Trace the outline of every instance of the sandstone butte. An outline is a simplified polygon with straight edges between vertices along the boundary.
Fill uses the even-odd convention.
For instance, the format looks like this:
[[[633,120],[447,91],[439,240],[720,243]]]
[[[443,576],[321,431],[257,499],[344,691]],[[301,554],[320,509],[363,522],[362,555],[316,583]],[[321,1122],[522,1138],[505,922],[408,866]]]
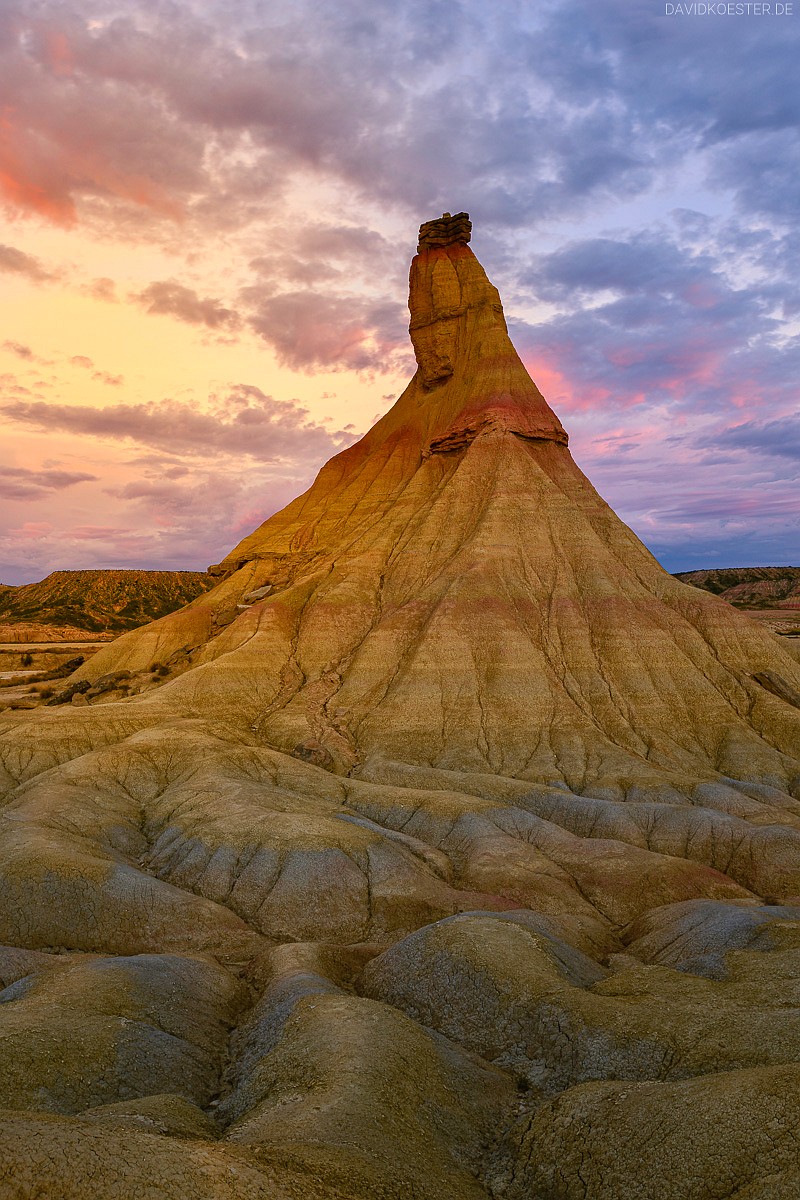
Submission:
[[[1,717],[4,812],[1,841],[0,1196],[17,1200],[346,1200],[777,1200],[800,1195],[800,666],[791,648],[719,599],[674,580],[607,506],[571,459],[564,430],[525,370],[508,337],[499,298],[470,249],[466,214],[427,223],[411,268],[411,335],[419,369],[398,402],[359,442],[324,465],[311,489],[262,525],[214,569],[220,582],[184,609],[116,639],[80,670],[94,686],[75,702]],[[132,696],[108,686],[123,671]]]

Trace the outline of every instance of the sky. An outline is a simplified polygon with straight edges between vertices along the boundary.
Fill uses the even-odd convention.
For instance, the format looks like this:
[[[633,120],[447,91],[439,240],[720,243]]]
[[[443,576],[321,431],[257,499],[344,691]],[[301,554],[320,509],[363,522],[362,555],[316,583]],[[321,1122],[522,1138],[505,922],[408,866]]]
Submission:
[[[501,292],[512,338],[534,378],[570,433],[573,455],[601,493],[668,569],[800,563],[800,293],[800,4],[683,4],[655,0],[246,0],[0,0],[0,583],[22,584],[61,568],[124,567],[203,569],[311,482],[322,462],[360,436],[392,404],[414,372],[407,330],[407,275],[419,224],[445,211],[471,213],[475,253]]]

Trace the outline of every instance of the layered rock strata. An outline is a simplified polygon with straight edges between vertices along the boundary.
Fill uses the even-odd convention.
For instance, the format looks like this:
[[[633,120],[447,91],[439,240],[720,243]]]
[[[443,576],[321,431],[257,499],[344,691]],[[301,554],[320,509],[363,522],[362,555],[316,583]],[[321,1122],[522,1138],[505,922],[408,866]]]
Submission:
[[[672,579],[606,505],[570,457],[566,434],[510,344],[498,295],[469,247],[466,213],[423,225],[410,279],[411,334],[419,370],[392,410],[358,443],[324,465],[312,488],[251,534],[215,569],[218,585],[188,606],[101,649],[74,680],[125,677],[128,696],[90,686],[79,705],[2,716],[0,743],[4,817],[0,837],[0,1029],[9,1050],[0,1078],[0,1194],[18,1197],[198,1197],[596,1200],[785,1197],[800,1189],[796,1152],[800,1035],[795,997],[800,937],[800,667],[787,646],[718,599]]]

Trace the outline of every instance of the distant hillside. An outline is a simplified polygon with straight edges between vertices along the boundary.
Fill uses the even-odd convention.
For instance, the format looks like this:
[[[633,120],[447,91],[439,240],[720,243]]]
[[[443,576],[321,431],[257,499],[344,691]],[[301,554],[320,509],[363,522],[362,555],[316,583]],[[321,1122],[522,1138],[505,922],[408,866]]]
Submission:
[[[747,568],[709,569],[678,573],[675,576],[683,582],[716,594],[730,603],[740,607],[789,609],[800,608],[800,567],[749,567]]]
[[[53,572],[40,582],[14,587],[0,586],[0,625],[33,624],[44,626],[64,626],[91,632],[123,632],[173,612],[213,586],[215,582],[205,572],[153,570],[81,570]]]

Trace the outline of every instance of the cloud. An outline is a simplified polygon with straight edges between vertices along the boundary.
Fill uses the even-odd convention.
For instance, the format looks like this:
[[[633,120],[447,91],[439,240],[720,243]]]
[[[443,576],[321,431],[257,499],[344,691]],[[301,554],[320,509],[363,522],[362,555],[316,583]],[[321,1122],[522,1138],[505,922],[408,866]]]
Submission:
[[[204,325],[211,329],[237,330],[241,324],[241,319],[237,313],[226,307],[218,300],[210,297],[202,298],[192,289],[174,280],[153,282],[133,298],[152,314],[169,315],[189,324]]]
[[[249,267],[267,285],[278,283],[311,287],[343,280],[351,286],[358,280],[373,286],[377,277],[385,287],[390,284],[404,285],[405,264],[392,241],[375,230],[363,225],[337,225],[311,220],[308,224],[298,225],[294,223],[274,228],[271,237],[272,249],[250,260]]]
[[[140,457],[135,463],[118,462],[109,478],[95,482],[90,506],[102,519],[86,519],[86,504],[69,509],[63,504],[45,520],[32,519],[0,532],[0,578],[9,583],[40,578],[51,570],[97,567],[162,567],[166,569],[203,569],[212,561],[219,561],[236,542],[307,487],[314,473],[306,464],[261,464],[252,460],[226,462],[223,468],[198,461],[190,462],[177,477],[164,478],[164,467],[173,457],[155,454]]]
[[[725,146],[724,152],[711,155],[710,178],[716,186],[734,194],[740,211],[794,223],[800,206],[800,142],[796,127],[769,130],[760,130],[741,135],[732,145]]]
[[[704,445],[753,451],[772,456],[800,461],[800,411],[778,419],[766,421],[747,421],[719,431],[702,440]]]
[[[77,541],[102,541],[111,544],[117,543],[120,539],[124,539],[130,535],[131,531],[122,526],[115,526],[79,525],[71,528],[70,533],[71,538]]]
[[[94,371],[92,377],[93,380],[100,382],[108,386],[119,387],[124,383],[124,379],[123,375],[110,373],[106,371]]]
[[[174,218],[180,215],[187,192],[202,179],[202,142],[189,129],[176,127],[155,91],[128,86],[122,61],[110,74],[87,70],[86,52],[93,39],[86,19],[66,5],[43,3],[36,13],[12,0],[6,11],[7,36],[0,47],[0,192],[14,206],[68,227],[76,222],[78,198],[109,200],[148,207]]]
[[[763,261],[772,251],[770,244],[749,245],[749,286],[737,286],[737,267],[745,237],[743,231],[727,225],[716,242],[706,229],[701,253],[679,229],[663,227],[648,232],[573,241],[521,268],[520,280],[536,298],[547,300],[561,310],[537,325],[511,322],[524,358],[566,409],[595,409],[599,416],[635,405],[660,406],[692,418],[769,405],[774,413],[792,401],[792,379],[800,365],[800,341],[782,336],[775,308],[795,285]]]
[[[39,541],[45,538],[54,531],[54,526],[49,522],[24,522],[20,527],[9,529],[8,533],[14,538],[21,542],[30,541]]]
[[[81,291],[95,299],[110,302],[117,302],[116,287],[114,280],[107,277],[99,277],[82,286]]]
[[[343,7],[298,0],[277,18],[240,0],[199,6],[128,3],[124,15],[99,2],[93,20],[78,2],[43,0],[35,9],[9,0],[5,38],[0,50],[0,103],[6,114],[0,142],[8,201],[63,223],[117,209],[120,222],[133,206],[218,231],[259,219],[296,184],[333,183],[340,208],[352,208],[354,199],[422,214],[467,206],[482,223],[519,228],[644,193],[694,156],[692,167],[707,184],[734,192],[739,202],[787,210],[795,191],[792,161],[800,115],[800,97],[793,81],[799,34],[792,20],[668,20],[651,0],[565,0],[534,7],[503,0],[489,7],[474,0],[410,0],[400,7],[383,0],[355,0]],[[311,234],[324,261],[336,253],[331,237]],[[778,186],[756,187],[759,165]]]
[[[540,260],[522,279],[543,299],[574,302],[600,293],[611,292],[656,296],[664,295],[681,297],[694,307],[712,307],[725,284],[717,280],[718,264],[709,253],[697,255],[685,250],[673,239],[660,230],[615,237],[599,237],[570,241]]]
[[[48,469],[36,471],[25,468],[0,466],[0,496],[8,500],[38,500],[56,491],[61,491],[82,482],[96,481],[97,476],[87,473]]]
[[[552,251],[518,262],[518,280],[540,302],[547,302],[553,314],[536,324],[510,320],[512,334],[532,374],[568,425],[574,456],[601,492],[668,568],[785,560],[797,542],[796,458],[798,451],[796,379],[800,364],[800,341],[781,325],[779,311],[795,293],[792,252],[781,231],[752,229],[732,218],[718,219],[686,210],[650,229],[574,239]]]
[[[237,385],[224,395],[212,397],[210,410],[202,410],[198,405],[169,399],[145,404],[117,404],[101,408],[34,401],[16,400],[0,405],[0,412],[6,419],[45,431],[58,431],[87,436],[131,441],[160,450],[187,455],[217,456],[223,454],[249,457],[269,464],[298,459],[319,463],[355,440],[353,434],[344,430],[330,430],[309,417],[308,410],[297,402],[276,400],[250,385]]]
[[[307,290],[271,295],[269,290],[255,285],[243,290],[242,296],[252,312],[249,325],[276,350],[279,362],[292,368],[308,371],[320,370],[395,371],[410,361],[403,309],[396,303],[356,295],[338,296]]]
[[[55,277],[45,269],[37,258],[18,249],[4,244],[0,244],[0,272],[16,273],[36,282],[47,282]]]
[[[244,536],[305,489],[312,480],[306,466],[281,470],[248,465],[247,469],[196,469],[179,478],[166,478],[155,468],[124,484],[112,484],[104,490],[110,502],[121,501],[121,510],[141,534],[149,538],[151,561],[167,564],[178,560],[191,566],[204,568],[210,561],[218,561]],[[116,534],[109,534],[109,544],[116,546]]]
[[[181,264],[118,285],[143,307],[217,335],[255,332],[291,370],[379,372],[409,363],[402,277],[418,221],[444,209],[472,211],[476,250],[500,287],[519,348],[544,391],[566,417],[582,463],[653,546],[737,547],[712,509],[730,497],[743,540],[757,529],[757,496],[764,497],[764,539],[786,536],[785,505],[800,354],[797,338],[800,180],[798,19],[668,19],[654,0],[558,0],[539,5],[471,0],[350,0],[343,6],[300,0],[279,9],[242,0],[112,5],[106,0],[6,0],[0,19],[0,168],[8,206],[63,224],[85,222],[94,234],[124,240],[146,255],[152,241]],[[162,457],[168,472],[219,453],[253,464],[317,462],[345,444],[347,428],[331,435],[301,407],[247,393],[243,412],[233,390],[203,406],[167,401],[89,411],[89,406],[48,405],[17,391],[16,427],[122,439]],[[99,299],[117,298],[111,278],[73,284]],[[117,387],[113,361],[94,381]],[[184,473],[172,475],[185,498],[195,485]],[[118,501],[145,510],[145,494]],[[47,269],[29,255],[22,273]],[[235,511],[249,512],[242,482]],[[687,498],[681,513],[669,489]]]
[[[114,374],[104,370],[95,369],[95,364],[92,359],[84,355],[76,355],[69,358],[69,363],[74,366],[84,369],[92,371],[92,379],[108,386],[118,387],[122,385],[124,381],[124,377],[119,374]]]
[[[30,346],[17,342],[8,340],[3,343],[3,348],[7,351],[26,361],[38,361],[37,357]]]

